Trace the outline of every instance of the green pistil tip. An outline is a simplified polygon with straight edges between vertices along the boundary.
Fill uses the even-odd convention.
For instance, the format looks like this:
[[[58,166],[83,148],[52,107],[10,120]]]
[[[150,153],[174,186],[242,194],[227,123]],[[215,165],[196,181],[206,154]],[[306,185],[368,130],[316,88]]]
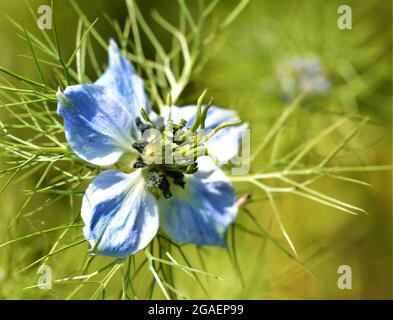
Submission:
[[[207,90],[206,88],[198,99],[197,104],[197,110],[195,119],[190,129],[191,132],[196,132],[199,127],[201,123],[201,110],[203,102],[204,99],[207,92]]]

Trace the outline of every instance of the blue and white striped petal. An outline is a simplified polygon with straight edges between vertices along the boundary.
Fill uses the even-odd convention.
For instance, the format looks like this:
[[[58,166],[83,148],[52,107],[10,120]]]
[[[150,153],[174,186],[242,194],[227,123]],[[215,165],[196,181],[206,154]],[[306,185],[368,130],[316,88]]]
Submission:
[[[95,83],[111,89],[118,98],[123,100],[123,102],[129,109],[129,110],[134,117],[139,116],[141,108],[144,108],[149,114],[150,108],[144,88],[143,80],[136,74],[130,61],[123,57],[115,41],[111,38],[108,49],[109,66]]]
[[[159,225],[158,209],[156,200],[152,194],[145,189],[145,183],[142,172],[139,168],[138,170],[130,174],[126,174],[116,170],[109,170],[105,171],[96,177],[91,183],[85,193],[82,204],[81,215],[85,224],[84,233],[86,239],[90,241],[94,252],[99,255],[111,256],[119,258],[124,258],[135,253],[147,246],[157,233]]]
[[[138,133],[136,129],[134,119],[127,107],[107,88],[97,85],[77,85],[67,87],[64,92],[58,94],[58,114],[64,118],[64,126],[67,142],[75,153],[81,158],[97,166],[110,166],[117,162],[124,153],[130,152],[134,152],[131,146],[134,141],[138,138]]]
[[[180,243],[192,243],[200,245],[225,246],[225,234],[228,227],[234,220],[237,214],[236,197],[234,190],[231,183],[222,170],[215,166],[208,157],[203,157],[198,159],[198,165],[199,169],[196,174],[186,176],[186,185],[185,190],[175,184],[172,188],[173,197],[169,199],[159,198],[160,218],[160,227],[170,238]]]
[[[244,130],[248,128],[248,124],[245,123],[241,125],[228,127],[221,130],[205,143],[206,147],[215,155],[217,156],[218,161],[222,164],[226,164],[237,155],[240,147],[240,143],[243,136]],[[205,125],[205,132],[207,133],[222,123],[227,122],[239,121],[240,119],[235,111],[213,106],[208,110]],[[186,127],[191,127],[192,123],[194,122],[197,108],[194,104],[189,106],[179,107],[175,106],[169,107],[164,107],[162,111],[162,115],[166,120],[169,119],[169,115],[174,122],[177,123],[182,119],[187,121]]]

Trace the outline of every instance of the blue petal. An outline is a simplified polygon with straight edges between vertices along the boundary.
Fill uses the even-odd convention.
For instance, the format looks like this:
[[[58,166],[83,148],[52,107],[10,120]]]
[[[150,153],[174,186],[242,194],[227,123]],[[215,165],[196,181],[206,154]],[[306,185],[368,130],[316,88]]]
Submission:
[[[153,195],[145,190],[145,182],[142,175],[142,171],[140,169],[130,174],[122,173],[116,170],[111,170],[105,171],[96,177],[89,186],[84,195],[81,212],[82,218],[85,224],[84,233],[87,240],[89,240],[97,254],[122,258],[129,256],[148,245],[157,233],[159,225],[158,210],[156,200]]]
[[[204,245],[225,246],[225,241],[224,236],[228,227],[234,220],[237,213],[236,198],[235,193],[230,182],[223,172],[217,167],[212,164],[208,157],[201,157],[209,163],[207,165],[204,160],[199,162],[199,171],[195,174],[186,177],[186,184],[184,189],[176,185],[173,186],[173,196],[169,199],[160,198],[159,202],[160,218],[160,225],[164,232],[173,239],[181,243],[194,243],[200,245]]]
[[[150,107],[146,96],[142,79],[136,74],[132,65],[127,59],[123,57],[115,41],[111,39],[108,50],[109,60],[109,66],[106,70],[96,82],[96,84],[101,85],[109,89],[121,99],[122,99],[124,104],[128,107],[131,113],[135,116],[140,116],[140,109],[143,108],[148,112],[150,112]]]
[[[192,124],[195,118],[196,112],[197,112],[197,108],[194,104],[189,106],[178,107],[176,106],[170,106],[172,107],[164,106],[161,110],[161,114],[164,118],[165,120],[169,120],[169,116],[174,122],[174,123],[178,123],[182,119],[186,120],[186,127],[191,127]]]
[[[96,85],[77,85],[67,87],[63,94],[58,94],[58,114],[63,116],[66,138],[73,151],[81,158],[95,165],[102,166],[108,166],[116,163],[125,152],[133,152],[131,145],[137,137],[137,133],[132,115],[120,100],[104,87]]]
[[[243,135],[248,126],[247,122],[243,124],[238,126],[227,127],[221,130],[217,133],[214,136],[204,143],[207,148],[216,156],[221,165],[229,163],[231,159],[238,155]]]
[[[246,123],[239,126],[233,126],[225,128],[221,130],[205,143],[206,147],[214,154],[217,156],[218,160],[221,164],[225,164],[238,155],[241,140],[243,136],[244,130],[248,128],[248,124]],[[223,122],[231,122],[241,120],[234,111],[214,106],[208,110],[205,126],[205,131],[207,133]],[[163,115],[165,119],[169,119],[169,115],[171,112],[171,119],[176,123],[183,119],[187,121],[187,127],[190,127],[194,121],[197,108],[194,104],[190,106],[180,107],[173,106],[172,108],[166,107],[163,108]]]

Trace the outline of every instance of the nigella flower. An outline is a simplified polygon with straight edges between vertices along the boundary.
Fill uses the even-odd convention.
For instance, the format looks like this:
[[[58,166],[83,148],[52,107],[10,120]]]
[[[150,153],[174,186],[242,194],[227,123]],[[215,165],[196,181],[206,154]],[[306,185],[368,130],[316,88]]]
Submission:
[[[89,163],[106,169],[95,178],[88,187],[83,198],[81,215],[85,225],[84,234],[96,254],[124,258],[147,246],[160,229],[175,242],[225,246],[225,232],[236,216],[237,210],[235,193],[229,180],[224,173],[207,155],[213,148],[219,162],[224,163],[237,155],[240,137],[245,126],[228,126],[218,132],[214,129],[220,124],[240,120],[234,112],[209,105],[201,111],[202,106],[164,107],[161,116],[152,111],[145,93],[142,80],[135,72],[131,63],[121,55],[115,42],[111,40],[109,48],[109,67],[95,83],[70,86],[58,94],[58,114],[64,118],[64,125],[67,142],[76,155]],[[160,133],[170,133],[178,136],[180,141],[168,143],[182,158],[177,162],[167,164],[148,161],[155,136],[145,134],[150,129],[154,129]],[[207,134],[200,141],[196,136],[204,128]],[[191,137],[192,144],[183,143]]]
[[[294,98],[298,93],[302,92],[313,95],[318,94],[323,94],[329,91],[331,85],[329,80],[323,70],[320,60],[315,57],[301,58],[297,57],[283,62],[277,67],[277,74],[283,93],[284,98],[287,100]]]

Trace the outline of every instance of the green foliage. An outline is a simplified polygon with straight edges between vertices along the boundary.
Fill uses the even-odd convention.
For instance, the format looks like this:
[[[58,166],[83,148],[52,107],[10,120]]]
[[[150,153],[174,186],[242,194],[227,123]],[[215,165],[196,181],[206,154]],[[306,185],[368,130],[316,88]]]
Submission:
[[[24,58],[29,59],[36,69],[38,80],[34,80],[0,66],[0,107],[9,119],[0,120],[1,194],[12,188],[11,192],[22,192],[21,183],[33,178],[34,184],[19,205],[1,225],[0,249],[5,258],[0,264],[6,271],[5,280],[25,289],[19,297],[72,298],[91,298],[148,299],[153,298],[182,299],[200,297],[221,297],[207,288],[211,281],[226,281],[208,271],[208,259],[228,259],[242,287],[238,297],[245,297],[254,275],[245,271],[237,248],[240,241],[258,240],[259,250],[252,250],[264,268],[267,242],[291,264],[276,285],[290,281],[305,273],[314,277],[312,270],[318,259],[305,261],[292,238],[279,205],[285,196],[297,196],[343,212],[355,215],[367,213],[361,207],[318,189],[319,182],[326,179],[338,180],[360,185],[369,185],[364,181],[347,173],[391,171],[391,165],[373,165],[354,160],[359,152],[353,150],[361,144],[356,138],[363,128],[380,124],[381,120],[358,108],[366,95],[377,101],[386,101],[377,89],[379,84],[386,81],[385,60],[368,66],[381,51],[367,51],[355,56],[349,51],[337,57],[337,48],[342,40],[334,31],[328,47],[315,40],[324,26],[314,29],[315,34],[307,38],[303,23],[291,16],[290,21],[298,21],[295,27],[300,30],[295,38],[285,39],[291,26],[275,21],[273,15],[264,15],[261,24],[249,24],[260,12],[255,2],[246,10],[249,0],[238,1],[228,10],[218,10],[221,1],[177,1],[175,6],[178,16],[175,24],[154,10],[148,20],[134,0],[125,0],[127,17],[123,25],[105,14],[105,19],[119,43],[123,52],[133,63],[144,80],[151,103],[158,111],[169,94],[173,103],[200,94],[192,85],[196,83],[219,95],[230,88],[239,103],[237,107],[243,119],[250,122],[252,137],[251,171],[248,175],[231,177],[240,192],[253,192],[252,198],[242,197],[240,219],[230,228],[227,251],[177,245],[160,233],[146,250],[124,260],[90,256],[82,232],[83,225],[79,215],[80,199],[89,181],[99,173],[99,169],[80,160],[66,145],[62,123],[56,113],[56,92],[71,84],[90,83],[101,74],[105,64],[97,52],[107,50],[107,40],[96,28],[103,22],[98,19],[90,20],[75,0],[70,0],[66,7],[75,10],[78,20],[74,46],[68,56],[63,53],[59,31],[61,27],[57,19],[59,5],[52,2],[54,27],[51,33],[44,29],[38,36],[10,17],[13,24],[30,51]],[[311,97],[301,94],[288,105],[278,98],[277,87],[271,91],[274,61],[283,57],[306,52],[318,53],[326,64],[335,83],[327,97]],[[62,265],[54,283],[54,295],[37,289],[34,275],[38,266],[44,264]],[[220,51],[220,34],[229,28],[235,34],[232,51],[225,47],[226,55],[216,55],[208,64],[206,58],[215,50]],[[67,203],[68,216],[57,219],[44,216],[58,203]],[[273,219],[267,223],[258,216],[260,203],[267,203]],[[251,57],[246,69],[240,72],[240,65],[234,66],[239,56]],[[32,219],[49,220],[36,231],[26,222]],[[152,27],[153,20],[166,35],[160,38]],[[5,284],[0,290],[0,297],[12,297]],[[18,257],[12,251],[19,243],[25,246]],[[305,123],[312,115],[314,120],[309,125],[309,135],[304,132]],[[265,113],[264,123],[245,108],[252,108],[258,116]],[[255,79],[259,72],[248,68],[261,68],[264,79]],[[34,9],[25,1],[33,19],[37,19]],[[30,250],[32,243],[41,245],[41,251]],[[234,27],[229,26],[244,11],[244,15]],[[217,22],[212,17],[216,11],[221,12]],[[273,222],[279,228],[277,233],[271,228]],[[269,108],[257,110],[260,105],[269,105]],[[272,3],[270,10],[278,9]],[[355,37],[355,41],[366,41]]]

